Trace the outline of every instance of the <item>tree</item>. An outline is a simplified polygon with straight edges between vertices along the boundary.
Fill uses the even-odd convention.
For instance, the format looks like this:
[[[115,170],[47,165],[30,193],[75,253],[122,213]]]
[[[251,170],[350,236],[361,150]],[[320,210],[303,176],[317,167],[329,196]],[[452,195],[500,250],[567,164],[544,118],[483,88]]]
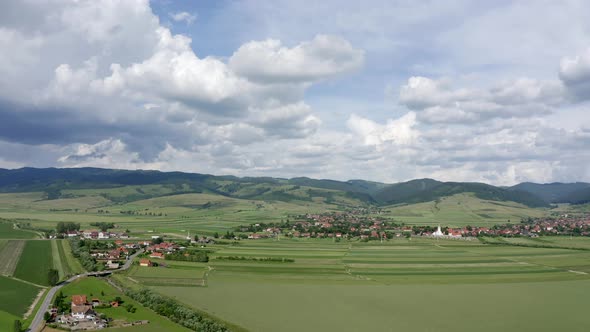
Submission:
[[[47,322],[51,319],[52,315],[48,312],[46,311],[44,314],[44,320]]]
[[[59,274],[58,270],[54,269],[50,269],[48,272],[48,281],[51,286],[55,286],[59,281]]]
[[[21,332],[22,330],[22,322],[21,324],[20,320],[16,320],[14,321],[13,330],[15,332]]]

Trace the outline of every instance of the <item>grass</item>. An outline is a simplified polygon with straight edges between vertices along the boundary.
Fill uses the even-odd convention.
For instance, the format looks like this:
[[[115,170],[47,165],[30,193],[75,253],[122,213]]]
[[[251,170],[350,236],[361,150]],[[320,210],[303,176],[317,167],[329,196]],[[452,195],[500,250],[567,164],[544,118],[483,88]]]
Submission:
[[[15,320],[19,320],[20,318],[21,317],[2,311],[0,311],[0,331],[11,331],[13,330],[14,322]]]
[[[122,331],[152,331],[157,332],[164,331],[177,332],[191,331],[177,324],[176,324],[165,318],[158,315],[149,309],[145,308],[135,301],[129,298],[100,278],[87,277],[75,281],[63,287],[61,291],[69,298],[73,295],[85,295],[89,298],[97,298],[104,302],[110,301],[119,295],[123,300],[123,306],[116,308],[97,309],[98,312],[103,313],[115,320],[133,321],[142,320],[149,320],[149,324],[134,329],[128,328],[120,329]],[[130,313],[123,307],[128,304],[133,304],[138,310],[134,313]],[[108,329],[113,330],[119,331],[119,329]]]
[[[51,240],[52,249],[53,255],[53,266],[59,271],[60,279],[66,279],[66,277],[83,272],[83,268],[78,260],[74,258],[68,240]]]
[[[139,282],[143,285],[150,286],[180,286],[191,287],[202,286],[204,283],[204,276],[207,270],[206,263],[174,262],[166,261],[158,263],[164,263],[169,267],[147,267],[133,266],[128,275],[134,280]]]
[[[468,331],[477,326],[477,331],[520,331],[524,330],[547,331],[559,330],[582,331],[590,329],[590,322],[584,321],[584,308],[590,304],[590,275],[581,274],[590,270],[590,252],[557,248],[536,248],[486,245],[478,241],[440,240],[414,238],[393,240],[382,243],[334,242],[327,240],[242,241],[239,245],[214,246],[215,252],[211,256],[207,287],[185,287],[157,285],[151,288],[210,314],[254,331],[346,331],[365,330],[388,331],[392,329],[414,331]],[[285,263],[215,260],[217,256],[272,257],[293,258],[295,263]],[[492,312],[501,319],[482,319]],[[590,239],[579,239],[580,245],[590,243]]]
[[[39,292],[40,288],[34,286],[17,280],[0,276],[0,300],[0,312],[6,312],[12,315],[20,317],[25,313]]]
[[[20,279],[25,280],[40,285],[48,286],[48,272],[53,266],[52,249],[50,241],[41,240],[37,241],[31,240],[26,243],[25,247],[15,271],[14,276]]]
[[[541,217],[548,212],[543,209],[533,209],[521,204],[510,202],[505,202],[489,201],[480,199],[471,194],[459,194],[442,198],[438,201],[398,206],[385,207],[386,215],[411,225],[441,224],[456,227],[467,225],[491,225],[499,223],[514,222],[520,222],[521,218],[534,217]]]
[[[30,239],[38,237],[37,234],[31,231],[19,229],[15,229],[13,223],[4,222],[0,222],[0,239]]]
[[[362,281],[357,285],[302,283],[270,283],[241,281],[236,278],[212,279],[208,288],[192,288],[162,287],[157,290],[171,295],[182,301],[193,304],[201,309],[234,322],[238,322],[253,331],[393,331],[503,331],[587,331],[590,327],[585,311],[590,302],[590,282],[585,281],[493,284],[476,285],[458,284],[444,286],[428,284],[420,285],[380,285]]]
[[[243,198],[235,198],[209,193],[175,193],[176,188],[154,185],[151,186],[130,186],[117,188],[69,190],[63,192],[73,198],[44,201],[42,193],[13,194],[0,194],[0,217],[11,219],[22,219],[38,227],[45,228],[52,228],[60,221],[80,222],[83,228],[92,228],[89,224],[93,222],[114,222],[122,229],[128,229],[137,234],[145,234],[149,231],[167,234],[184,235],[189,231],[193,234],[210,235],[216,232],[223,233],[239,225],[262,222],[277,222],[298,214],[341,211],[344,206],[354,205],[354,200],[336,195],[330,201],[318,196],[310,199],[307,186],[296,189],[292,186],[278,187],[285,193],[295,198],[287,201],[278,201],[273,199],[274,192],[269,192],[269,197],[262,200],[247,199],[249,190],[260,190],[255,185],[242,188],[240,194]],[[441,224],[450,226],[475,225],[491,225],[496,223],[517,222],[522,218],[542,216],[549,212],[544,209],[532,209],[518,203],[486,201],[469,194],[459,194],[439,201],[408,205],[383,207],[380,217],[386,217],[409,224]],[[122,212],[134,211],[140,214],[129,215]],[[333,194],[328,190],[324,190],[322,194]],[[110,213],[98,213],[106,210]],[[158,197],[150,196],[165,195]]]

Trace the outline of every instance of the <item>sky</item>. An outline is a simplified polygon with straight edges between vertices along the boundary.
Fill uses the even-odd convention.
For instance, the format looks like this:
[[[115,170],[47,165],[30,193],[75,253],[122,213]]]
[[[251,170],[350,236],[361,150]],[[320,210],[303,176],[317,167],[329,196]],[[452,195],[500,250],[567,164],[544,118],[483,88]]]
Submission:
[[[323,178],[339,180],[360,179],[391,183],[426,177],[446,181],[473,181],[505,186],[527,181],[540,183],[590,181],[590,26],[588,1],[292,1],[52,0],[3,0],[0,5],[0,168],[41,167],[94,167],[194,172],[220,175]]]

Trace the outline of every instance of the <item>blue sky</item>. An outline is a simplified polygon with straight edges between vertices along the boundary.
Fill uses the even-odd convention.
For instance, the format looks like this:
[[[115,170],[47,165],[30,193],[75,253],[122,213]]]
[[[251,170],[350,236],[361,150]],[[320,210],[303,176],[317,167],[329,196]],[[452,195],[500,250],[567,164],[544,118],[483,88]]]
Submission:
[[[590,24],[584,14],[590,12],[587,1],[542,2],[538,1],[365,1],[209,1],[133,0],[125,1],[11,0],[0,3],[0,147],[0,167],[96,167],[173,170],[244,176],[304,176],[345,180],[356,178],[392,182],[424,177],[458,181],[477,181],[505,185],[525,181],[590,181],[590,118],[587,105],[590,98]]]

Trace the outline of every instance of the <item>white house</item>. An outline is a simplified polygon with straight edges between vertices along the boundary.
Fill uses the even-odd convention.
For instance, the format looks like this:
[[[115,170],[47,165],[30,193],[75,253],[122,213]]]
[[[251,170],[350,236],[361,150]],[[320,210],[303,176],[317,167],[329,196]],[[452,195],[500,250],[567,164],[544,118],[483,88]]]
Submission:
[[[72,314],[72,317],[76,319],[88,319],[92,320],[96,317],[96,313],[93,311],[92,306],[88,305],[84,305],[82,306],[72,306],[71,310]]]

